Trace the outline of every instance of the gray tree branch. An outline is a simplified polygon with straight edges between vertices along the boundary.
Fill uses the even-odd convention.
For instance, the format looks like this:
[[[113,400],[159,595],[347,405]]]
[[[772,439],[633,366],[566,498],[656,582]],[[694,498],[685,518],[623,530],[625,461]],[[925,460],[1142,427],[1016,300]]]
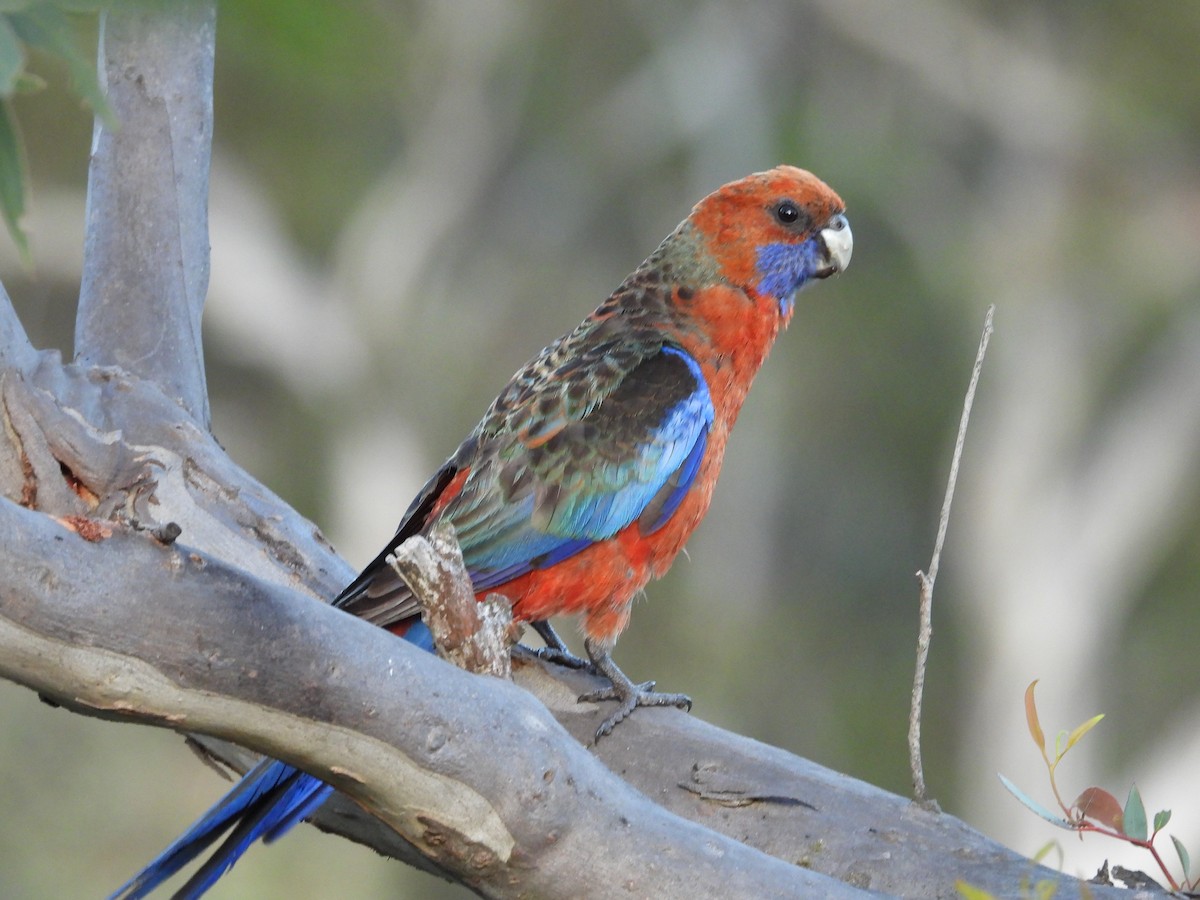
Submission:
[[[89,540],[43,514],[1,501],[0,541],[8,550],[0,602],[0,671],[72,709],[143,719],[235,740],[315,772],[348,793],[436,862],[488,896],[604,895],[632,890],[635,896],[682,897],[694,894],[785,898],[801,890],[828,896],[856,896],[860,892],[674,816],[622,782],[562,729],[535,699],[506,681],[470,675],[400,642],[385,632],[284,588],[256,581],[219,560],[183,546],[165,546],[119,525]]]
[[[24,372],[34,366],[37,360],[37,352],[29,340],[6,290],[0,285],[0,370],[13,369]]]
[[[84,265],[76,327],[76,359],[93,365],[114,365],[158,384],[206,427],[209,415],[200,325],[209,272],[207,206],[212,127],[212,80],[215,33],[215,0],[180,0],[176,2],[132,2],[116,4],[103,15],[101,38],[101,79],[118,122],[115,129],[96,119],[89,179]]]

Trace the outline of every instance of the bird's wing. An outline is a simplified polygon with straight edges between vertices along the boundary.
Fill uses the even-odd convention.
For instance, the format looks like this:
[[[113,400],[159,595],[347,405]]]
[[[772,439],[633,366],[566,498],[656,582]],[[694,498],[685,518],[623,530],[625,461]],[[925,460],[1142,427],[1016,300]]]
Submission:
[[[382,559],[401,542],[438,517],[454,526],[476,592],[499,586],[534,569],[547,568],[616,533],[638,519],[643,534],[651,534],[668,520],[693,482],[703,455],[715,411],[699,365],[683,349],[663,343],[631,358],[615,343],[607,354],[603,345],[524,383],[519,372],[472,435],[417,497],[389,546],[339,598],[340,606],[384,626],[415,612],[414,602]]]

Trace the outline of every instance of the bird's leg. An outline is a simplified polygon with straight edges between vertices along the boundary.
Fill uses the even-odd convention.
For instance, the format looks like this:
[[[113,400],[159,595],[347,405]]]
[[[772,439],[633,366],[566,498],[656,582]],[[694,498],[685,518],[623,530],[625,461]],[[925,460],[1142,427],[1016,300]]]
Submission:
[[[618,709],[601,723],[596,733],[596,740],[606,736],[638,706],[673,706],[688,711],[692,704],[691,698],[684,694],[655,692],[655,681],[636,684],[618,668],[611,658],[609,651],[600,644],[585,638],[585,646],[594,668],[611,680],[611,687],[583,694],[578,698],[578,702],[592,702],[615,700],[619,703]]]
[[[536,656],[543,660],[570,668],[585,670],[592,669],[592,663],[571,653],[564,641],[560,638],[548,620],[536,620],[529,623],[545,643],[546,647],[533,651]]]

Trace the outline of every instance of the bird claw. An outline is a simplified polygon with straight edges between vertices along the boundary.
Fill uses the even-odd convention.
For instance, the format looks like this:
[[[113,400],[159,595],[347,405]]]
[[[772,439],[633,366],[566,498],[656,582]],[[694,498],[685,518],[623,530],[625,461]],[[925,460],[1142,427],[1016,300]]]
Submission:
[[[587,640],[585,646],[595,668],[609,679],[610,687],[586,693],[578,698],[578,702],[593,702],[616,700],[619,704],[617,710],[602,722],[595,734],[595,741],[612,733],[615,727],[632,713],[639,706],[673,706],[688,712],[691,708],[691,698],[683,694],[655,692],[655,681],[635,684],[616,666],[608,652],[601,646]]]
[[[573,669],[592,672],[596,671],[591,661],[577,656],[564,649],[546,646],[541,648],[530,649],[531,653],[540,660]]]
[[[607,688],[602,688],[582,694],[577,698],[577,702],[599,702],[617,700],[624,701],[628,695],[619,691],[614,685]],[[653,695],[656,681],[650,681],[631,685],[633,691],[643,695]],[[646,703],[637,705],[668,705],[666,704],[655,704]],[[669,696],[667,695],[655,695],[659,696]]]
[[[558,635],[547,620],[539,620],[531,623],[533,628],[543,640],[546,645],[542,648],[528,650],[538,659],[569,668],[596,673],[597,669],[590,660],[586,660],[571,653],[565,642]]]
[[[655,682],[650,681],[640,684],[629,684],[627,690],[625,686],[618,687],[616,683],[611,687],[585,693],[578,698],[578,702],[597,702],[615,700],[620,704],[615,712],[603,721],[596,731],[595,740],[609,735],[619,723],[626,719],[638,706],[672,706],[685,711],[690,711],[692,704],[691,698],[685,694],[657,692],[653,690]]]

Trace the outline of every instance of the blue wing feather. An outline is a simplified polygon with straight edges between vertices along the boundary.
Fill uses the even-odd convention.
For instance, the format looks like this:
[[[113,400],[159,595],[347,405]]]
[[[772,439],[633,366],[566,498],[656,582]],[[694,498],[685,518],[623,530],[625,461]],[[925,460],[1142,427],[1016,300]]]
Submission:
[[[633,414],[651,423],[636,440],[621,445],[620,452],[601,453],[597,448],[585,446],[589,438],[588,421],[606,414],[606,400],[560,430],[561,446],[553,449],[562,457],[591,450],[600,464],[566,475],[555,468],[556,483],[548,485],[527,478],[527,492],[518,501],[499,508],[480,499],[492,500],[499,475],[496,466],[480,468],[445,514],[458,533],[465,561],[477,591],[495,587],[535,569],[550,567],[600,541],[609,539],[653,507],[656,518],[643,529],[647,535],[663,525],[678,507],[698,472],[714,413],[711,397],[698,363],[682,349],[665,345],[658,356],[667,358],[677,377],[687,378],[686,389],[663,397],[640,389],[635,370],[626,376],[627,395],[614,394],[620,415]],[[508,464],[535,467],[535,460],[513,457]],[[611,438],[616,428],[593,429],[603,441]]]
[[[707,444],[707,427],[699,436],[688,455],[664,488],[671,488],[662,499],[660,507],[649,521],[645,523],[642,529],[643,534],[651,534],[663,526],[674,513],[686,495],[698,472]],[[646,511],[651,512],[649,506]]]

